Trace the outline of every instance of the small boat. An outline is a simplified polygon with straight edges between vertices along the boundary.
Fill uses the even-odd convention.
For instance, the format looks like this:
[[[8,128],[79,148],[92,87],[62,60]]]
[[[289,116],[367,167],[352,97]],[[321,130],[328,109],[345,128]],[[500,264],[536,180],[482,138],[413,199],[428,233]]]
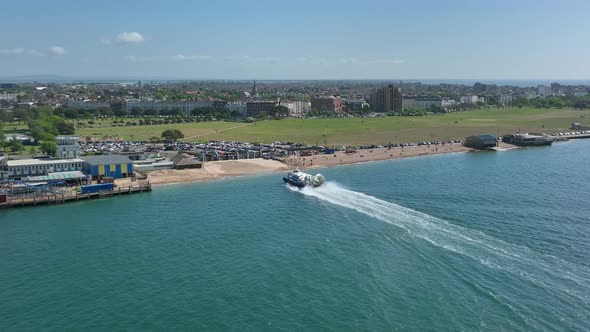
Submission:
[[[306,173],[302,172],[297,169],[290,172],[285,176],[283,177],[283,181],[288,184],[296,187],[301,188],[308,186],[317,187],[323,184],[325,181],[324,175],[320,174],[313,175]]]

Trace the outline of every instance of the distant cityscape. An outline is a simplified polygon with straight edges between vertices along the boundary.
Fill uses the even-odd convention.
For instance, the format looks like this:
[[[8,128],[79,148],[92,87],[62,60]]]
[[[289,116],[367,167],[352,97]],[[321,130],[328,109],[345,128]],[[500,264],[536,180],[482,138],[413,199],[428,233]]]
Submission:
[[[132,83],[0,83],[0,109],[8,113],[20,108],[31,108],[42,106],[65,109],[64,114],[66,118],[97,116],[163,116],[172,115],[199,116],[205,114],[225,113],[226,117],[260,117],[280,115],[294,117],[319,116],[340,116],[351,114],[374,112],[392,115],[419,115],[425,112],[451,112],[484,107],[519,106],[564,106],[585,108],[590,105],[587,101],[590,90],[590,85],[569,85],[556,83],[526,87],[511,85],[499,85],[477,82],[471,85],[443,83],[435,84],[425,84],[420,82],[340,81],[249,82],[241,81],[178,82],[172,83],[139,81]]]

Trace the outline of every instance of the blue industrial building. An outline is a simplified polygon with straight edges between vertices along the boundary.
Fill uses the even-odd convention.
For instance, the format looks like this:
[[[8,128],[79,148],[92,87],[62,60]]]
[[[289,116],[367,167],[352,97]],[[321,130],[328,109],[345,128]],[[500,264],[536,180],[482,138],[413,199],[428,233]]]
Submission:
[[[97,156],[93,156],[81,157],[85,161],[83,170],[85,174],[92,175],[92,179],[101,179],[105,177],[124,178],[133,176],[133,163],[128,157],[120,155],[99,155]]]

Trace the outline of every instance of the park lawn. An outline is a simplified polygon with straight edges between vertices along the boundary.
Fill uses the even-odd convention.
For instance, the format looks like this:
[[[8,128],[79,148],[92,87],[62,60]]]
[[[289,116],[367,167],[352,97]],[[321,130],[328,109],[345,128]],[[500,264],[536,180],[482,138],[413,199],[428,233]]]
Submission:
[[[570,109],[545,109],[524,108],[520,109],[507,109],[487,110],[418,117],[353,118],[337,119],[298,119],[268,120],[251,124],[230,122],[215,122],[102,128],[86,128],[76,131],[79,136],[117,136],[131,140],[147,140],[154,136],[159,137],[165,129],[179,129],[185,134],[185,141],[230,140],[246,142],[262,142],[289,141],[307,144],[334,145],[351,145],[395,143],[437,140],[462,139],[472,134],[485,133],[500,135],[517,132],[543,132],[548,133],[567,130],[572,122],[588,123],[585,118],[590,119],[590,111],[582,111]]]
[[[4,133],[17,132],[19,131],[28,129],[28,126],[25,122],[18,124],[18,122],[8,122],[3,124],[2,129]]]
[[[442,115],[419,117],[358,118],[338,119],[301,119],[269,120],[245,127],[228,130],[207,136],[207,139],[215,139],[257,142],[289,141],[308,144],[347,145],[378,144],[439,140],[462,139],[470,135],[481,133],[500,135],[517,132],[541,132],[550,133],[562,130],[567,130],[572,122],[583,122],[586,115],[590,118],[590,112],[567,109],[511,109],[507,110],[481,111],[454,113]]]
[[[196,139],[205,134],[212,134],[225,129],[243,125],[243,123],[237,122],[203,122],[199,123],[164,124],[160,125],[136,126],[111,127],[113,126],[98,128],[81,128],[76,131],[76,135],[83,137],[91,136],[96,138],[119,137],[127,140],[148,141],[152,137],[161,137],[162,132],[168,129],[177,129],[183,132],[187,140]]]

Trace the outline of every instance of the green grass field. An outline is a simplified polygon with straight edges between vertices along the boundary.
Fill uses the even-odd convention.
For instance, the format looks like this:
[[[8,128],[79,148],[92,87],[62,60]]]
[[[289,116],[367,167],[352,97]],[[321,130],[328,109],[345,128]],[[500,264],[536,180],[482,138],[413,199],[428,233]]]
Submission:
[[[345,119],[299,119],[269,120],[252,124],[244,124],[232,122],[215,122],[126,127],[88,128],[81,129],[76,133],[82,136],[119,136],[125,139],[146,140],[153,136],[159,137],[164,130],[173,128],[181,130],[185,135],[185,141],[232,140],[248,142],[261,142],[288,141],[309,144],[324,144],[324,139],[328,145],[350,145],[396,143],[429,140],[439,140],[460,139],[476,133],[487,133],[495,135],[501,135],[518,131],[525,132],[542,132],[549,133],[567,129],[572,122],[590,123],[590,112],[570,109],[505,109],[507,110],[479,111],[420,117],[355,118]]]

